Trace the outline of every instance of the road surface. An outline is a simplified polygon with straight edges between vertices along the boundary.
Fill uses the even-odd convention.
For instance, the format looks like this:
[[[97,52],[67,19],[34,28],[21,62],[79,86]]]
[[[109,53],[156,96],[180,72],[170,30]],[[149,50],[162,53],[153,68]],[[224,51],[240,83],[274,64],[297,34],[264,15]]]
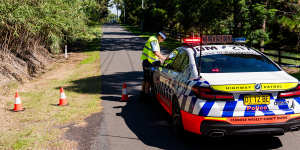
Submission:
[[[292,150],[300,149],[300,132],[287,133],[283,136],[278,137],[258,136],[236,137],[227,137],[223,139],[213,139],[194,135],[190,135],[183,139],[177,139],[172,133],[168,121],[167,115],[155,101],[151,102],[144,102],[139,100],[139,93],[141,88],[142,74],[143,76],[140,58],[142,48],[146,40],[130,33],[121,28],[119,25],[103,25],[103,37],[101,43],[101,50],[100,54],[101,64],[101,95],[103,110],[101,115],[102,119],[98,136],[94,139],[94,143],[90,148],[94,150],[145,150],[160,149],[183,150],[206,149],[277,149]],[[124,82],[128,83],[129,102],[120,102],[121,96],[121,87]]]

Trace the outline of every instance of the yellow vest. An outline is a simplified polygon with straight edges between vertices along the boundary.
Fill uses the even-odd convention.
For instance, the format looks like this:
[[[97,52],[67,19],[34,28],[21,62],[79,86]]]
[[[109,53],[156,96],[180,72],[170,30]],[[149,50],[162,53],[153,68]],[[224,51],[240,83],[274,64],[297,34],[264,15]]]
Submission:
[[[147,59],[151,64],[156,61],[159,61],[159,59],[154,53],[151,47],[151,43],[152,41],[156,41],[158,44],[158,40],[156,36],[150,36],[145,45],[142,53],[141,59],[142,61]]]

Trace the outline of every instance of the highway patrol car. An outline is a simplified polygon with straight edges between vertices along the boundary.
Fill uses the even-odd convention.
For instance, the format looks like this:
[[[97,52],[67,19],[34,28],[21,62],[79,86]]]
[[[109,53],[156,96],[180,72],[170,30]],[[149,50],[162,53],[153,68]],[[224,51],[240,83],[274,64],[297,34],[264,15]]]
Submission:
[[[225,36],[221,37],[212,37],[184,39],[188,44],[200,42],[204,45],[198,46],[183,46],[175,49],[161,67],[155,69],[153,76],[153,87],[156,98],[162,106],[172,117],[173,129],[178,133],[184,130],[198,134],[216,137],[221,137],[227,135],[237,135],[260,134],[281,135],[289,131],[297,131],[300,127],[300,90],[299,81],[281,69],[281,67],[259,51],[253,49],[245,46],[232,44],[210,45],[204,43],[213,43],[222,42],[227,43],[233,38]],[[214,39],[209,42],[209,39]]]

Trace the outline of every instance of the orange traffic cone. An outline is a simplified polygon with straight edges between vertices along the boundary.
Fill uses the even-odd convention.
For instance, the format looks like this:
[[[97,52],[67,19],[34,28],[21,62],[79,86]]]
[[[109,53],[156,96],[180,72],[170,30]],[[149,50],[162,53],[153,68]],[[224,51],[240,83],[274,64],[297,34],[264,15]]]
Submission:
[[[58,106],[66,106],[67,104],[66,96],[64,92],[64,90],[61,86],[60,91],[60,97]]]
[[[126,83],[123,83],[122,90],[122,94],[121,101],[127,101],[128,99],[127,87]]]
[[[16,112],[20,111],[24,111],[25,110],[22,106],[21,100],[19,96],[18,92],[16,92],[15,97],[15,102],[13,111]]]

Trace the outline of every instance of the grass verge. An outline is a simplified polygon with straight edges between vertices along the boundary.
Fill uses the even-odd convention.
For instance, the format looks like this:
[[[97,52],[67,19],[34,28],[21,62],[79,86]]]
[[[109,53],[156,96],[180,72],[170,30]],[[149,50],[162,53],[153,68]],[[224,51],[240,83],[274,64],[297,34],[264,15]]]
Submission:
[[[11,91],[19,90],[19,94],[22,100],[23,105],[26,109],[25,111],[16,113],[7,110],[12,108],[14,103],[13,96],[11,96],[7,99],[3,99],[1,103],[5,105],[6,110],[0,113],[0,115],[6,116],[2,122],[0,133],[0,149],[56,149],[76,149],[76,143],[71,144],[71,146],[66,146],[66,142],[63,137],[64,133],[66,130],[65,126],[71,123],[75,123],[84,122],[84,119],[90,115],[101,111],[100,102],[100,58],[99,49],[88,48],[88,52],[83,52],[70,54],[69,59],[54,65],[51,71],[32,81],[21,85],[12,84],[7,86]],[[64,107],[55,106],[59,101],[59,87],[64,87],[69,105]],[[97,30],[99,31],[100,26],[96,26]],[[12,95],[12,91],[8,94]],[[90,45],[93,47],[96,45]],[[100,33],[96,35],[101,35]]]
[[[300,72],[292,74],[291,75],[293,76],[299,80],[300,80]]]
[[[154,34],[150,32],[144,32],[140,30],[142,29],[138,26],[134,26],[123,24],[120,25],[128,31],[132,33],[140,36],[141,37],[148,37],[152,35]]]
[[[283,58],[282,57],[281,62],[289,64],[300,65],[300,61],[296,60],[289,59]],[[294,57],[295,58],[300,58],[300,54],[296,54],[296,50],[295,53],[287,52],[282,52],[282,56]],[[265,50],[264,52],[268,54],[270,54],[277,55],[278,53],[278,51],[276,50]],[[270,56],[269,56],[272,60],[277,61],[278,61],[278,57]]]

